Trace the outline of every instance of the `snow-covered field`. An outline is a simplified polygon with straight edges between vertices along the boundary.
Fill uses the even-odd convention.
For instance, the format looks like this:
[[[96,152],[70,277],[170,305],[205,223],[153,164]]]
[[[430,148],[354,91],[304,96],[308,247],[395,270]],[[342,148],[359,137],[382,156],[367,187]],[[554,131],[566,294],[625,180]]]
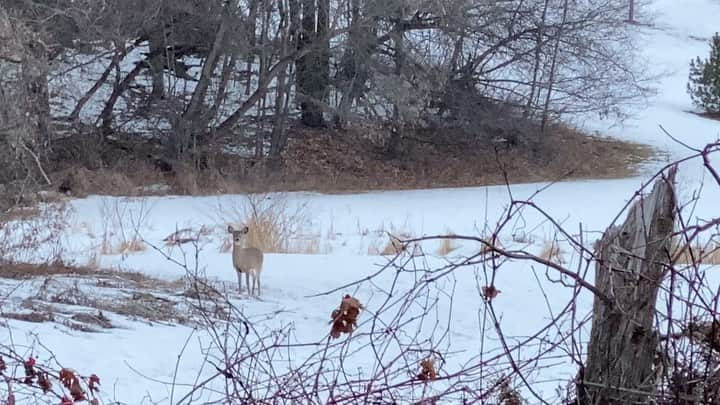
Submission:
[[[352,373],[376,374],[380,365],[392,357],[402,344],[439,350],[445,359],[439,374],[449,375],[474,364],[483,364],[492,385],[495,370],[510,369],[502,352],[504,343],[511,347],[529,338],[524,348],[510,351],[536,394],[531,394],[520,381],[512,380],[531,404],[540,402],[538,396],[553,404],[577,370],[570,357],[578,354],[567,334],[574,326],[561,323],[553,329],[542,330],[573,299],[573,284],[563,285],[554,270],[523,262],[506,262],[493,270],[487,262],[465,266],[444,275],[434,269],[457,263],[482,249],[479,242],[459,241],[457,250],[441,256],[439,239],[420,243],[424,255],[399,257],[406,271],[397,271],[392,256],[378,256],[388,242],[387,232],[413,237],[451,233],[487,237],[503,219],[511,201],[530,199],[577,238],[581,228],[588,247],[615,218],[634,193],[663,162],[656,162],[641,176],[629,179],[568,181],[551,185],[541,184],[335,195],[304,193],[268,196],[286,202],[289,215],[300,211],[295,237],[297,244],[312,243],[312,253],[267,253],[262,278],[262,296],[259,300],[236,292],[236,279],[227,249],[226,223],[238,220],[235,209],[245,203],[245,196],[124,198],[92,197],[68,202],[67,225],[47,249],[24,253],[23,260],[39,262],[58,255],[65,261],[124,271],[136,271],[171,282],[191,272],[203,275],[261,331],[286,330],[286,342],[306,344],[277,355],[271,362],[278,368],[297,366],[325,346],[330,329],[330,314],[345,293],[356,297],[365,305],[356,334],[371,331],[373,314],[388,325],[404,325],[408,336],[402,336],[382,354],[376,354],[362,337],[349,351],[346,367]],[[106,315],[115,328],[89,332],[77,331],[60,321],[71,303],[54,303],[58,317],[54,322],[32,323],[9,319],[0,332],[1,341],[12,341],[22,353],[74,368],[84,374],[96,373],[102,378],[102,397],[128,404],[177,403],[194,385],[217,372],[211,364],[218,355],[217,338],[204,329],[175,320],[154,322],[110,312]],[[644,50],[655,71],[669,73],[657,82],[659,92],[648,107],[620,127],[611,127],[591,117],[584,122],[586,128],[606,135],[648,143],[668,153],[670,161],[691,154],[688,150],[662,133],[660,124],[682,142],[699,147],[720,137],[720,123],[694,115],[685,89],[689,59],[706,53],[720,10],[720,3],[709,0],[656,0],[649,11],[657,16],[654,27],[638,26]],[[0,294],[4,310],[28,311],[32,303],[53,302],[53,297],[71,291],[103,297],[109,302],[133,295],[132,283],[120,280],[117,285],[100,284],[96,278],[56,277],[49,281],[42,277],[23,281],[0,279]],[[583,263],[540,211],[527,207],[499,233],[501,245],[538,254],[547,242],[557,237],[565,250],[566,267],[574,269]],[[700,160],[682,165],[678,178],[682,201],[687,201],[706,179]],[[162,240],[180,228],[204,229],[195,248],[190,244],[168,248]],[[694,217],[713,218],[720,191],[706,183],[703,202],[695,206]],[[223,397],[225,379],[218,379],[182,403],[200,403]],[[501,340],[482,297],[482,287],[492,283],[502,292],[493,300],[493,310],[505,341]],[[178,290],[153,290],[181,312],[191,310],[179,295],[183,288],[178,284]],[[145,251],[118,253],[121,242],[137,238],[145,241]],[[581,320],[591,307],[591,295],[581,292],[574,317]],[[367,281],[326,295],[321,294],[376,273],[386,266],[386,270]],[[587,328],[574,331],[575,338],[587,339]],[[40,288],[46,296],[30,299]],[[408,365],[408,373],[416,373],[415,363]],[[525,363],[542,353],[540,362]],[[414,297],[407,302],[394,300],[400,297]],[[427,311],[423,320],[413,317]]]

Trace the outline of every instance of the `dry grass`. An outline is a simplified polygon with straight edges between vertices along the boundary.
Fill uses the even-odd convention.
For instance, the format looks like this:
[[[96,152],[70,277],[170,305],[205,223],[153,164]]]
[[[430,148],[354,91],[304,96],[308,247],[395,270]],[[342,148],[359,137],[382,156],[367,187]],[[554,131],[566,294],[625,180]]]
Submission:
[[[376,128],[351,128],[344,132],[335,133],[329,130],[296,129],[303,135],[290,141],[284,157],[286,164],[281,174],[269,179],[269,183],[287,190],[315,190],[323,192],[350,192],[382,189],[386,190],[474,186],[505,183],[504,171],[511,183],[578,178],[621,178],[637,173],[640,164],[655,157],[657,153],[646,145],[587,135],[569,127],[555,124],[549,130],[539,151],[529,144],[519,144],[500,149],[496,157],[494,148],[451,130],[436,131],[422,130],[403,138],[400,157],[390,160],[382,153],[383,137]]]
[[[675,241],[674,242],[671,257],[676,259],[675,263],[688,265],[695,264],[699,264],[716,265],[720,264],[720,245],[714,242],[711,242],[704,245],[697,243],[691,246]]]
[[[268,211],[251,214],[243,223],[250,229],[246,237],[248,246],[256,247],[260,249],[264,252],[273,253],[288,253],[290,250],[290,242],[288,232],[284,231],[285,225],[282,217],[272,215]]]
[[[147,246],[143,241],[138,238],[132,238],[128,240],[121,240],[117,243],[113,243],[110,238],[105,233],[101,242],[99,250],[102,255],[110,255],[134,253],[143,252],[147,250]]]
[[[0,277],[23,280],[34,279],[45,280],[32,298],[23,302],[23,311],[7,311],[3,316],[31,322],[58,322],[72,329],[92,332],[97,330],[97,326],[103,328],[112,327],[108,319],[103,316],[102,312],[112,312],[133,318],[161,322],[167,321],[185,323],[190,316],[185,309],[178,307],[178,301],[172,299],[172,294],[184,288],[184,280],[168,281],[153,278],[140,273],[104,269],[98,270],[85,266],[79,267],[56,263],[37,265],[21,263],[6,263],[0,267]],[[86,308],[68,318],[69,312],[57,312],[53,304],[62,304]],[[97,310],[93,313],[87,313],[87,309]],[[63,276],[70,279],[63,282]]]
[[[141,198],[139,202],[135,199],[114,198],[110,199],[102,199],[100,203],[100,210],[102,234],[101,240],[99,248],[101,254],[106,255],[134,253],[146,251],[147,247],[140,237],[140,233],[149,214],[149,207],[145,198]]]
[[[123,280],[137,284],[149,286],[161,286],[171,288],[176,288],[179,282],[169,282],[151,277],[139,272],[110,270],[108,269],[102,269],[98,270],[88,266],[69,266],[61,262],[52,262],[44,264],[12,263],[3,263],[0,267],[0,278],[18,279],[22,280],[40,277],[59,276],[78,276],[103,277],[118,280]]]
[[[525,244],[530,244],[534,243],[534,240],[531,234],[520,231],[513,234],[512,237],[513,242]]]
[[[242,224],[248,227],[249,231],[245,237],[247,246],[255,247],[267,253],[316,253],[319,249],[319,236],[315,237],[305,236],[303,232],[308,222],[308,215],[303,205],[292,207],[286,197],[280,194],[268,195],[259,195],[248,195],[243,203],[239,203],[228,211],[220,207],[221,217],[231,217],[236,224]]]
[[[381,253],[381,251],[378,244],[376,243],[370,243],[367,248],[367,255],[372,256],[379,256]],[[358,253],[362,254],[362,250]]]
[[[24,261],[28,262],[39,261],[47,262],[59,260],[64,252],[62,238],[69,226],[69,220],[70,209],[66,203],[60,202],[46,205],[42,208],[22,210],[23,214],[19,216],[13,215],[0,220],[0,261]]]
[[[13,221],[25,220],[40,215],[40,210],[36,207],[16,207],[0,214],[0,224]]]
[[[421,245],[418,243],[407,243],[406,240],[412,238],[411,234],[404,233],[396,235],[390,233],[388,239],[381,249],[379,249],[378,245],[370,245],[368,249],[368,255],[394,256],[400,254],[408,254],[415,257],[424,255]]]
[[[104,234],[102,241],[100,244],[100,253],[103,255],[109,255],[114,254],[114,250],[112,245],[107,234]]]
[[[301,239],[297,239],[293,241],[291,250],[296,253],[305,254],[328,254],[332,252],[328,244],[322,244],[320,236],[311,236],[306,237]]]
[[[438,250],[438,255],[445,256],[458,249],[461,247],[457,241],[457,240],[450,238],[445,238],[441,240],[440,246]],[[446,235],[453,235],[451,231],[446,231]]]
[[[539,257],[546,260],[559,264],[565,263],[564,257],[565,253],[559,244],[559,242],[555,240],[546,240],[543,244],[543,246],[540,252]]]
[[[394,256],[404,251],[406,247],[400,240],[392,236],[391,235],[384,247],[380,252],[380,255],[386,256],[390,255]]]
[[[120,243],[119,250],[120,253],[131,253],[142,252],[146,250],[147,248],[146,244],[141,240],[134,238],[128,241],[123,241]]]
[[[98,252],[93,252],[89,258],[87,263],[86,266],[91,269],[96,271],[100,269],[100,258]]]
[[[37,323],[41,323],[48,322],[53,320],[52,314],[44,312],[36,311],[32,311],[30,312],[24,312],[20,313],[14,312],[6,312],[1,315],[4,317],[10,319],[18,320],[26,322]]]
[[[493,241],[493,237],[489,236],[489,237],[482,238],[483,242],[481,242],[480,253],[484,254],[488,254],[493,252],[493,247],[498,249],[502,249],[504,248],[502,244],[499,239],[495,238]]]
[[[394,256],[410,249],[412,254],[416,254],[416,250],[417,246],[409,246],[403,241],[412,238],[412,234],[401,227],[398,227],[391,223],[387,226],[382,226],[376,231],[380,234],[387,235],[387,240],[383,243],[371,245],[368,250],[368,254],[371,255]]]
[[[62,141],[79,145],[61,145],[56,149],[74,149],[73,153],[60,153],[50,159],[57,163],[49,168],[53,183],[76,196],[91,194],[136,196],[173,193],[195,195],[226,193],[255,193],[306,190],[335,193],[360,191],[472,186],[504,183],[504,172],[511,183],[576,178],[619,178],[637,173],[638,165],[656,156],[656,151],[645,145],[587,135],[573,128],[556,123],[550,126],[539,149],[524,140],[508,146],[501,146],[497,156],[494,148],[488,142],[454,129],[433,130],[417,129],[402,138],[399,157],[390,159],[382,152],[389,133],[374,124],[360,125],[341,131],[329,128],[311,129],[296,124],[288,130],[294,134],[283,154],[280,169],[272,170],[257,160],[224,153],[224,143],[200,150],[204,162],[201,168],[184,162],[157,162],[159,146],[149,141],[144,145],[131,135],[114,134],[126,147],[119,148],[109,145],[94,145],[99,151],[90,150],[81,136]]]

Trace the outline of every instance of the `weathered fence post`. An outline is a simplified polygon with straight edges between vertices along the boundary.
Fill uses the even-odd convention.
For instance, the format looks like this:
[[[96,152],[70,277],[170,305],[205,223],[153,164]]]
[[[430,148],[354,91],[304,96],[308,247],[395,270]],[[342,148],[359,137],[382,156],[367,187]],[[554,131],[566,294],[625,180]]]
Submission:
[[[676,206],[674,184],[677,167],[673,166],[664,177],[656,181],[650,194],[639,200],[630,209],[627,218],[622,226],[612,226],[605,231],[596,251],[599,255],[596,267],[595,286],[613,300],[611,305],[596,297],[594,301],[592,328],[588,348],[587,360],[578,385],[578,396],[580,404],[625,404],[650,402],[655,390],[655,378],[652,365],[657,348],[657,335],[654,330],[656,304],[659,287],[667,274],[670,242],[673,231]]]

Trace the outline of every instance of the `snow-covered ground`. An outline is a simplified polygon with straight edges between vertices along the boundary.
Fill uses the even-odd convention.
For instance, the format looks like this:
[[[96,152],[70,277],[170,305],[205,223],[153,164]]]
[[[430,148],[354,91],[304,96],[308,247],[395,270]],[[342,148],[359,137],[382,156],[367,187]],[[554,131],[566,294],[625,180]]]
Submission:
[[[238,294],[229,252],[222,247],[227,242],[226,224],[238,220],[235,209],[245,203],[245,196],[120,198],[92,197],[69,202],[68,225],[47,249],[24,253],[27,261],[44,261],[55,254],[67,261],[123,271],[135,271],[172,282],[195,270],[207,277],[244,315],[268,331],[281,328],[291,331],[287,341],[309,345],[294,348],[273,359],[278,367],[300,364],[324,344],[328,335],[330,314],[345,293],[355,295],[368,309],[360,315],[359,335],[372,329],[372,313],[387,324],[401,324],[429,346],[441,351],[445,361],[439,374],[449,375],[468,365],[485,362],[490,377],[493,369],[508,368],[505,356],[490,360],[502,352],[503,344],[483,302],[481,288],[492,280],[500,291],[492,306],[509,348],[529,337],[525,348],[511,351],[515,362],[523,370],[535,393],[551,403],[558,400],[557,387],[563,388],[577,370],[568,353],[578,354],[566,335],[572,326],[566,324],[536,335],[571,300],[575,290],[555,281],[561,277],[552,270],[522,262],[506,262],[494,273],[487,264],[469,265],[442,277],[433,271],[479,251],[479,242],[457,242],[460,248],[444,256],[439,254],[440,240],[422,242],[423,256],[403,256],[406,272],[396,272],[390,257],[374,254],[387,244],[387,232],[415,237],[448,233],[486,237],[504,217],[510,201],[530,199],[575,236],[583,229],[583,239],[591,246],[650,174],[666,162],[656,162],[641,176],[629,179],[568,181],[555,184],[537,194],[544,184],[334,195],[300,193],[268,197],[286,201],[288,213],[301,212],[295,235],[296,242],[311,241],[313,254],[267,254],[262,277],[263,294],[260,300]],[[176,322],[171,325],[112,314],[109,320],[118,327],[93,333],[76,331],[61,322],[30,323],[10,319],[0,331],[0,338],[45,361],[55,361],[86,374],[97,373],[102,379],[102,396],[128,404],[175,403],[194,385],[217,371],[204,360],[219,354],[209,332]],[[684,143],[699,147],[720,137],[720,123],[694,115],[686,89],[688,61],[708,52],[708,40],[715,30],[720,3],[709,0],[656,0],[648,11],[657,17],[653,27],[638,26],[643,51],[656,72],[669,73],[657,82],[659,93],[644,110],[620,126],[612,127],[590,116],[584,123],[586,128],[607,135],[647,143],[667,152],[671,161],[691,153],[661,132],[660,125]],[[507,248],[522,248],[537,254],[554,237],[564,240],[541,212],[528,207],[500,232],[500,243]],[[26,281],[0,280],[4,308],[22,308],[44,279]],[[679,175],[680,198],[686,202],[706,177],[698,160],[682,165]],[[355,346],[345,366],[353,372],[376,373],[379,362],[370,348]],[[162,240],[174,231],[186,227],[209,230],[200,236],[197,253],[192,246],[168,248]],[[72,288],[89,294],[102,292],[96,281],[84,278],[74,281],[59,276],[53,288],[61,292]],[[720,193],[707,182],[703,202],[695,208],[694,217],[712,218]],[[197,403],[224,395],[221,386],[211,385],[183,403]],[[149,247],[141,252],[116,253],[119,243],[138,237]],[[317,295],[378,272],[385,265],[388,269],[368,281],[325,295]],[[591,296],[584,292],[579,295],[576,320],[590,310]],[[566,267],[575,269],[581,262],[564,241]],[[385,303],[406,293],[416,298],[407,305]],[[513,380],[532,404],[540,401],[517,381]],[[423,322],[412,318],[432,305]],[[437,320],[450,332],[438,337]],[[580,329],[574,336],[585,340],[588,329]],[[523,363],[543,352],[540,363]],[[127,294],[130,287],[122,286],[114,294]],[[380,356],[386,361],[397,347]],[[165,292],[167,299],[180,300],[174,294]]]

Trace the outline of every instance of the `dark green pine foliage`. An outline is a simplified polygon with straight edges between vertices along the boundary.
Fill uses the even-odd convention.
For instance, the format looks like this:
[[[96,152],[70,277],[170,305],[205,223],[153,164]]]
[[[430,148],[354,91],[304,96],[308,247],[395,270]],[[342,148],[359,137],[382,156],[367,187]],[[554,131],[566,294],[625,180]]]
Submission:
[[[716,32],[712,39],[710,55],[708,59],[702,60],[698,57],[690,62],[690,67],[689,80],[687,88],[694,105],[704,109],[707,112],[713,114],[720,114],[720,36]]]

